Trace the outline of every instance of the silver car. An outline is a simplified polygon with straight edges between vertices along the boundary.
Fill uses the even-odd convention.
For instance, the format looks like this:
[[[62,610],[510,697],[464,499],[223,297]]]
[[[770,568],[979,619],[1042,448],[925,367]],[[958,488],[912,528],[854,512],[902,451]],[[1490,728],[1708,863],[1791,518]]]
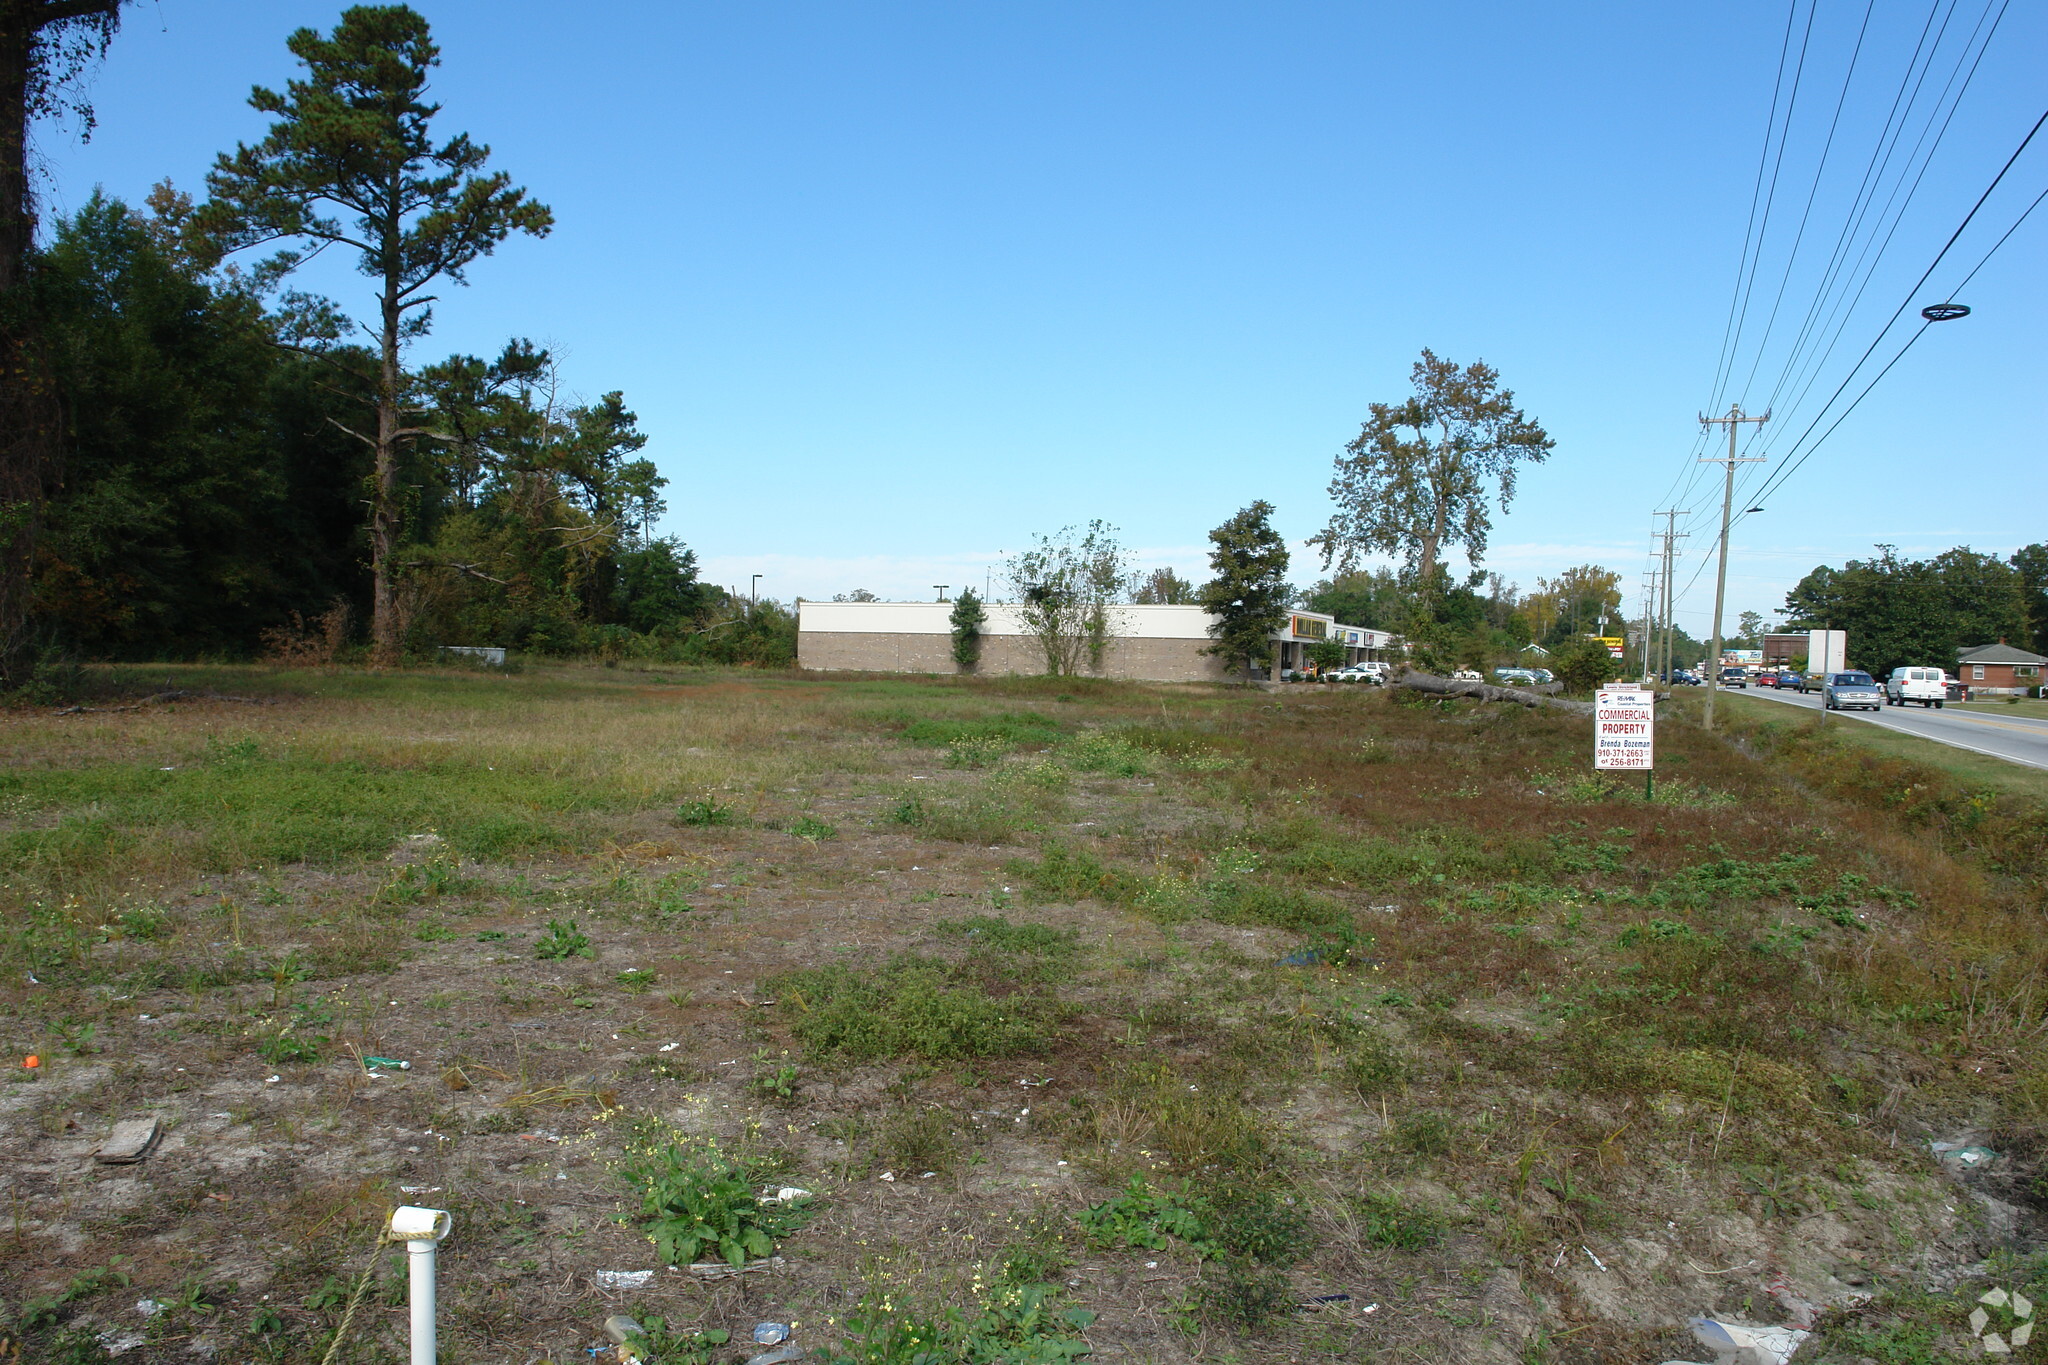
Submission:
[[[1827,673],[1822,688],[1824,708],[1832,710],[1867,709],[1878,710],[1886,703],[1884,690],[1867,673],[1859,671]]]

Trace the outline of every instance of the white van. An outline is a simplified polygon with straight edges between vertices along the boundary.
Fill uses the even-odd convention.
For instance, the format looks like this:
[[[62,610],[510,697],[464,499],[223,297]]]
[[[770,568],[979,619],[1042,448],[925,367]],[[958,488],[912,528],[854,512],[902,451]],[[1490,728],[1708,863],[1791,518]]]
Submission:
[[[1886,704],[1898,707],[1917,702],[1924,707],[1942,708],[1948,695],[1944,671],[1937,667],[1906,666],[1894,669],[1885,685]]]

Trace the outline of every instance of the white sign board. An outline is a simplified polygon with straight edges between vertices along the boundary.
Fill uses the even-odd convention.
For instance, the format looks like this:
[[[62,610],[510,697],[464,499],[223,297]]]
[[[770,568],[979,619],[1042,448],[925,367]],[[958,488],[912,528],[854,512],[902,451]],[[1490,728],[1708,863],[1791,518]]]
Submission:
[[[1595,700],[1595,769],[1648,771],[1654,767],[1654,695],[1649,689],[1632,685],[1611,685],[1598,689]]]

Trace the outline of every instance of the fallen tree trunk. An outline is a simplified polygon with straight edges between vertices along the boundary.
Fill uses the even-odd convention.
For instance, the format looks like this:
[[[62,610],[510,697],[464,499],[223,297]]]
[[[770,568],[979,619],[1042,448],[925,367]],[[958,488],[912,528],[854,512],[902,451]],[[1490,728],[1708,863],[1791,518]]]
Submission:
[[[156,693],[135,704],[117,706],[97,707],[78,704],[56,710],[54,714],[59,716],[76,714],[130,712],[142,710],[152,705],[183,700],[199,700],[220,701],[256,705],[276,705],[275,700],[223,694],[213,691],[191,691],[179,689]]]
[[[1503,687],[1476,681],[1449,679],[1409,669],[1396,676],[1390,685],[1439,696],[1465,696],[1488,702],[1510,702],[1529,707],[1547,706],[1579,714],[1591,715],[1593,704],[1544,694],[1530,689]]]

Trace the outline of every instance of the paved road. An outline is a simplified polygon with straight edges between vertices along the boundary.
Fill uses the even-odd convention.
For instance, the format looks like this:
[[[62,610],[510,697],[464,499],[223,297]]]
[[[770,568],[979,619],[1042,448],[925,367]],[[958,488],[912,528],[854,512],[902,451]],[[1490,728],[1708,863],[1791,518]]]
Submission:
[[[1882,707],[1878,711],[1834,712],[1840,718],[1857,720],[2031,767],[2048,769],[2048,720],[2001,716],[1946,708],[1937,710],[1913,707]],[[1733,690],[1740,694],[1820,711],[1822,698],[1818,692],[1804,694],[1765,687]]]

